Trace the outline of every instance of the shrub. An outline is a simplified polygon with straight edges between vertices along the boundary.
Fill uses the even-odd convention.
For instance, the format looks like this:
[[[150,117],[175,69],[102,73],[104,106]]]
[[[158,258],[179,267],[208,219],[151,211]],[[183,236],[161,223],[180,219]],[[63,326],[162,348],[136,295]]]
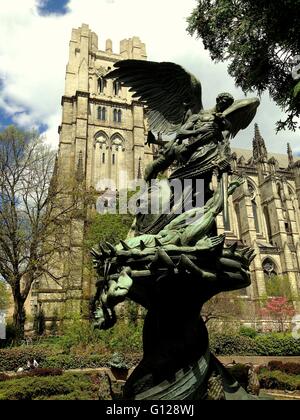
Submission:
[[[285,373],[278,371],[273,371],[271,372],[267,370],[263,370],[259,375],[260,383],[262,388],[267,389],[275,389],[280,390],[295,391],[300,390],[300,375],[293,375],[291,376]]]
[[[14,379],[0,384],[0,400],[31,400],[64,399],[74,400],[79,399],[89,400],[98,399],[101,395],[102,399],[109,399],[109,391],[103,375],[65,373],[63,376],[45,377]],[[98,381],[94,379],[98,377]]]
[[[292,375],[300,375],[300,363],[283,363],[279,361],[272,361],[268,363],[268,369],[271,371],[279,371]]]
[[[127,323],[123,321],[117,324],[113,329],[106,331],[100,331],[100,337],[101,341],[111,353],[117,352],[124,353],[132,353],[142,352],[142,331],[143,327],[142,323],[135,325]]]
[[[251,355],[255,354],[255,349],[253,345],[253,340],[249,338],[236,335],[227,335],[219,335],[213,336],[210,342],[210,346],[213,353],[217,355],[224,355],[222,356],[231,355]]]
[[[78,346],[86,346],[90,345],[99,341],[99,332],[94,330],[92,324],[87,321],[81,319],[80,314],[76,315],[73,315],[71,319],[65,321],[63,328],[63,334],[61,338],[60,343],[65,353],[69,353],[72,348]]]
[[[276,333],[271,334],[258,335],[255,340],[255,349],[257,355],[266,356],[274,356],[278,357],[283,356],[298,356],[300,353],[300,340],[295,340],[291,335],[287,335]]]
[[[276,357],[285,356],[298,356],[300,353],[300,340],[294,339],[291,335],[277,334],[274,333],[270,334],[265,334],[257,335],[254,339],[249,337],[242,336],[221,334],[212,336],[210,345],[213,353],[224,356],[229,355],[245,356],[249,355],[266,356],[272,356]]]
[[[255,329],[243,326],[244,327],[241,327],[239,331],[239,335],[243,336],[244,337],[248,337],[254,339],[256,338],[258,334],[256,330]]]
[[[27,362],[30,358],[36,359],[39,364],[45,361],[49,354],[50,354],[50,350],[48,349],[32,346],[20,347],[9,349],[4,349],[0,350],[0,372],[9,371],[16,371],[18,368],[26,366]]]
[[[60,394],[68,394],[74,391],[78,387],[84,391],[88,391],[90,385],[90,381],[81,376],[80,379],[75,375],[66,374],[62,377],[32,378],[25,378],[8,381],[3,384],[0,383],[0,400],[31,400],[39,396],[48,396]]]

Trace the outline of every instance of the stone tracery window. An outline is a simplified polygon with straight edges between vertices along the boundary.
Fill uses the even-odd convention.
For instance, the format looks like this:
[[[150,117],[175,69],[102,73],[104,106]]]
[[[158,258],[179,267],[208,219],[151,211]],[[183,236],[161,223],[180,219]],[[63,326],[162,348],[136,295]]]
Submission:
[[[271,277],[275,275],[277,275],[275,264],[272,260],[268,259],[266,259],[263,264],[263,269],[266,276]]]
[[[115,96],[119,96],[119,94],[121,90],[121,83],[117,81],[114,81],[113,84],[113,91]]]
[[[103,78],[105,77],[100,77],[98,80],[98,92],[100,93],[104,93],[105,89],[107,85],[107,80]]]
[[[248,188],[249,194],[251,198],[252,208],[255,225],[255,228],[257,233],[261,233],[261,229],[258,211],[257,199],[256,198],[257,195],[256,190],[252,183],[248,181]]]
[[[100,149],[107,149],[108,147],[108,138],[104,132],[99,132],[96,136],[94,141],[100,145]]]
[[[125,147],[124,140],[118,133],[117,135],[113,136],[111,141],[112,147],[113,149],[114,147],[115,151],[119,151],[120,149],[124,151],[125,151]]]
[[[118,110],[118,122],[121,123],[122,121],[122,111],[120,110]]]
[[[278,277],[277,268],[274,262],[269,258],[267,258],[263,263],[263,268],[265,280],[266,289],[268,297],[269,296],[274,296],[280,295],[280,289],[277,284],[279,279]]]

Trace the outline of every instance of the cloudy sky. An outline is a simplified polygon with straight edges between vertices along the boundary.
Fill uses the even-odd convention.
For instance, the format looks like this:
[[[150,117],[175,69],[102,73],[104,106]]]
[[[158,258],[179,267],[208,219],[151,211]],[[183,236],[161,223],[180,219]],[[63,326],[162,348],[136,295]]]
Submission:
[[[114,52],[119,52],[119,40],[137,35],[147,45],[148,59],[156,61],[172,61],[182,65],[197,76],[202,81],[204,106],[211,107],[217,94],[224,91],[229,91],[237,97],[244,97],[243,93],[235,87],[234,82],[227,74],[227,65],[212,63],[200,40],[193,39],[186,32],[186,18],[197,4],[195,0],[47,0],[0,0],[0,129],[11,123],[15,123],[25,128],[37,127],[41,133],[45,134],[50,143],[57,147],[58,141],[57,128],[60,123],[61,115],[60,102],[64,87],[65,70],[68,58],[68,46],[72,28],[87,23],[99,36],[99,48],[104,50],[106,38],[112,38],[114,45]],[[295,152],[300,154],[299,133],[283,132],[276,135],[275,124],[277,120],[284,117],[280,111],[269,99],[268,95],[263,95],[261,106],[256,119],[270,151],[285,153],[287,141],[291,143]],[[233,147],[250,148],[253,136],[253,125],[234,140]]]

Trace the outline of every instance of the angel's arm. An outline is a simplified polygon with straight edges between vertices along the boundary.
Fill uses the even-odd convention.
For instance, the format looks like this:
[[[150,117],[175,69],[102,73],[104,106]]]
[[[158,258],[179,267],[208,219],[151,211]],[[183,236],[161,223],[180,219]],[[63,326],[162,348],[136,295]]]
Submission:
[[[195,129],[195,125],[196,123],[199,119],[199,115],[193,115],[180,129],[177,134],[176,139],[181,141],[191,137],[194,137],[199,135],[207,130],[207,128],[201,127],[197,129]]]

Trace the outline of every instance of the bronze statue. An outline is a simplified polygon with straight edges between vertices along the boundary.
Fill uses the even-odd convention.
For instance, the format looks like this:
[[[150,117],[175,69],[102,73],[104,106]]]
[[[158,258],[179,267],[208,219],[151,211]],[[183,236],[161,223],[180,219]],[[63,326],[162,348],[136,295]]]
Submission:
[[[135,224],[135,237],[129,238],[115,247],[110,244],[100,244],[99,249],[92,252],[99,277],[96,299],[96,323],[99,328],[111,328],[117,320],[115,307],[128,298],[148,309],[143,333],[144,351],[143,359],[125,385],[124,399],[153,399],[162,400],[213,399],[216,383],[220,382],[222,392],[215,398],[236,399],[246,399],[251,398],[210,353],[207,329],[200,315],[203,304],[220,292],[242,289],[251,285],[249,267],[254,258],[252,249],[237,250],[237,245],[227,249],[224,235],[218,236],[216,226],[216,216],[226,208],[228,197],[242,184],[243,179],[235,177],[228,187],[228,176],[231,172],[229,138],[235,137],[240,130],[246,128],[254,118],[259,102],[258,98],[235,101],[230,94],[224,93],[217,96],[216,105],[212,110],[203,110],[201,94],[202,90],[199,81],[178,65],[171,63],[158,63],[134,60],[125,60],[115,64],[116,69],[109,73],[106,77],[116,79],[128,87],[147,107],[150,130],[147,143],[158,143],[161,147],[159,157],[146,169],[145,180],[150,183],[161,172],[173,167],[170,179],[204,179],[205,208],[196,208],[179,215],[175,211],[179,203],[171,193],[171,214],[149,215],[138,215]],[[174,139],[164,142],[162,135],[174,134]],[[215,174],[217,186],[213,191],[210,184]],[[197,192],[193,186],[191,193],[192,201]],[[159,133],[158,141],[152,132]],[[157,190],[163,200],[163,191]]]

